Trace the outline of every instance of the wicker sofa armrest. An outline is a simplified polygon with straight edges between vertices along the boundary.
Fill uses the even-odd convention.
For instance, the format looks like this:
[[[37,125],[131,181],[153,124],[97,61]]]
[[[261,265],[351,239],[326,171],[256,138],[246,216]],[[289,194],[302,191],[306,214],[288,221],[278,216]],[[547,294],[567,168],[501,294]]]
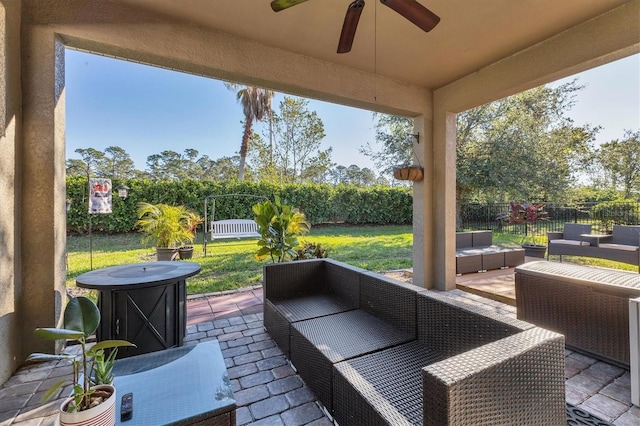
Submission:
[[[423,425],[468,424],[503,424],[552,425],[566,424],[564,370],[564,336],[536,327],[446,359],[423,368]]]
[[[563,232],[548,232],[547,235],[548,241],[559,239],[563,239]]]

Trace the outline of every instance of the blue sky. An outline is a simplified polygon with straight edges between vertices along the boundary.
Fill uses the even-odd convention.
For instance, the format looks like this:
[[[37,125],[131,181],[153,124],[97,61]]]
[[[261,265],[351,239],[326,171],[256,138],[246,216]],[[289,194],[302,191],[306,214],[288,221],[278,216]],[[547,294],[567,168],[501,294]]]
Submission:
[[[66,146],[67,158],[80,158],[74,151],[78,148],[92,148],[103,150],[109,146],[120,146],[129,153],[137,169],[145,170],[147,156],[169,150],[181,153],[188,148],[193,148],[213,159],[235,155],[239,149],[242,132],[242,109],[231,92],[220,81],[71,50],[66,51]],[[579,125],[587,123],[603,127],[597,138],[597,144],[622,138],[624,129],[640,130],[640,54],[607,65],[578,74],[579,82],[587,87],[578,93],[576,106],[567,114]],[[346,166],[353,164],[373,168],[373,163],[358,151],[368,142],[374,143],[373,114],[369,111],[311,100],[308,108],[316,112],[324,123],[326,136],[321,148],[333,147],[333,162]],[[273,104],[276,111],[283,95],[277,93]],[[260,122],[255,129],[262,134]],[[576,76],[558,82],[569,80]]]

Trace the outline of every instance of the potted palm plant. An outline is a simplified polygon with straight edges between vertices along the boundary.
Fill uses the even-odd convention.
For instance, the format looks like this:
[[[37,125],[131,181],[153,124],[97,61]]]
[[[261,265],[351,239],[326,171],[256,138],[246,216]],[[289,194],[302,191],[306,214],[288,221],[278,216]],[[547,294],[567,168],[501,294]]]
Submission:
[[[189,217],[189,211],[183,206],[173,206],[161,203],[157,204],[152,204],[145,202],[140,202],[138,206],[137,214],[139,219],[136,224],[148,235],[143,239],[143,242],[154,241],[156,244],[157,260],[174,260],[178,254],[178,248],[186,241],[193,241],[192,235],[187,228],[187,224]]]
[[[136,346],[132,343],[122,340],[107,340],[99,342],[88,349],[87,338],[95,333],[100,321],[100,313],[96,305],[88,298],[81,296],[72,298],[68,302],[63,319],[64,328],[39,328],[35,329],[35,335],[46,340],[77,340],[81,346],[80,360],[71,355],[57,355],[37,353],[30,355],[26,361],[37,362],[64,359],[70,359],[73,365],[73,376],[71,381],[73,386],[72,395],[63,401],[59,408],[60,414],[59,425],[98,424],[115,424],[115,418],[116,388],[111,384],[93,385],[90,372],[95,370],[96,363],[105,350],[125,346]],[[46,403],[63,386],[70,380],[62,379],[51,386],[42,398]]]
[[[546,211],[544,211],[545,203],[528,203],[530,202],[518,203],[511,200],[509,213],[500,214],[497,219],[500,220],[508,219],[509,224],[524,225],[524,236],[521,242],[521,246],[525,251],[525,256],[544,258],[546,250],[546,245],[541,245],[536,243],[537,230],[539,222],[544,220],[548,220]]]

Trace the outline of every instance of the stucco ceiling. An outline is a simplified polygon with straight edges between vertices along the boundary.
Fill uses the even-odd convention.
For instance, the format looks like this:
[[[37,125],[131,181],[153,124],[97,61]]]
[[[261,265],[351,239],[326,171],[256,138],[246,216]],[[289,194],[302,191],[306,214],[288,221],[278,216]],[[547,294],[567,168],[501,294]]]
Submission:
[[[269,0],[119,0],[119,1],[246,39],[350,67],[433,89],[440,87],[619,6],[628,0],[417,0],[442,18],[437,27],[427,34],[377,0],[367,0],[360,21],[351,53],[338,55],[336,50],[345,12],[351,0],[310,0],[278,13],[272,12]]]

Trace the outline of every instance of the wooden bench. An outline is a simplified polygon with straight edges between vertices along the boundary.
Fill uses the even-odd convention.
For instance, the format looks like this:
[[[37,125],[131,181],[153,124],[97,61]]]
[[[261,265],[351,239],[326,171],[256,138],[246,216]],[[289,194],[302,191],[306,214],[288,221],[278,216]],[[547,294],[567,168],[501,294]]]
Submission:
[[[210,227],[211,237],[212,240],[221,239],[229,239],[254,238],[259,239],[262,235],[258,232],[259,228],[256,222],[250,219],[229,219],[227,220],[211,221]]]

